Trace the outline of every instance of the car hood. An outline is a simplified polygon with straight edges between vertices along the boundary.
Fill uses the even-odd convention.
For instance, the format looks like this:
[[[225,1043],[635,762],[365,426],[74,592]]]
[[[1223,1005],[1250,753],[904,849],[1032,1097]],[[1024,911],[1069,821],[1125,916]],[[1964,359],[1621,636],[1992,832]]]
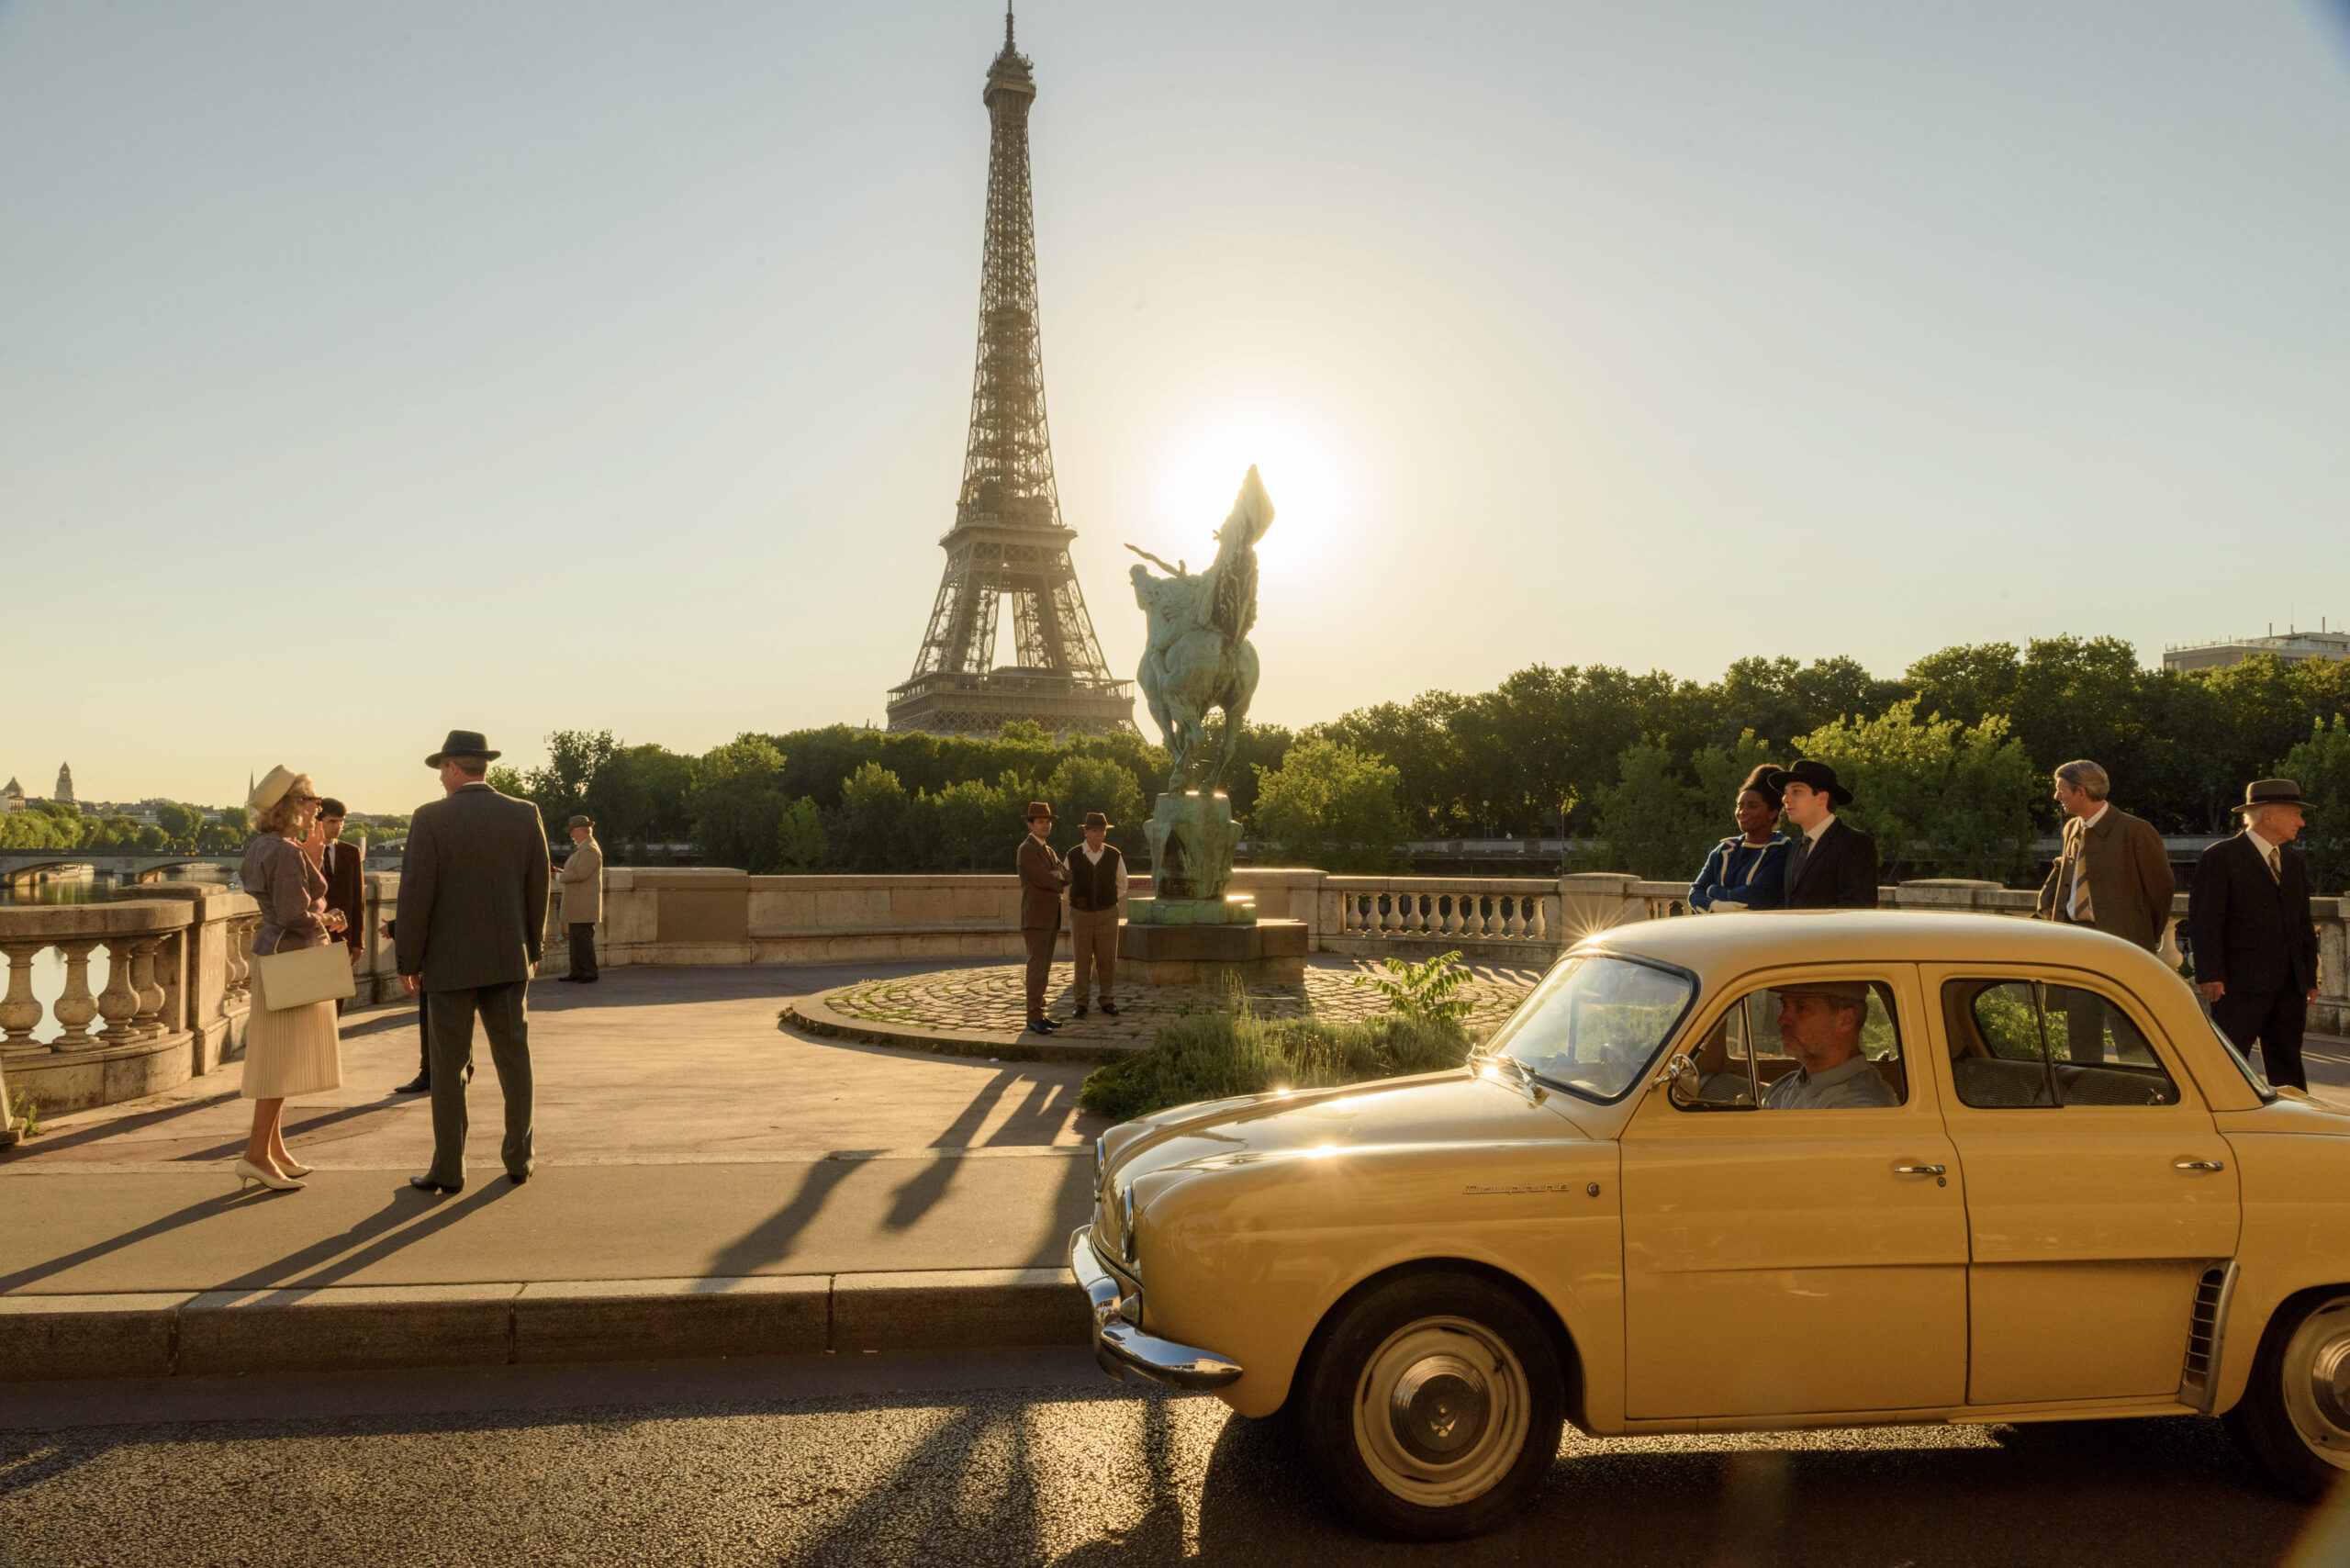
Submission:
[[[1280,1092],[1180,1107],[1113,1130],[1103,1142],[1112,1183],[1123,1185],[1140,1174],[1182,1166],[1216,1169],[1289,1157],[1314,1157],[1343,1149],[1439,1144],[1579,1139],[1590,1135],[1573,1117],[1573,1102],[1553,1091],[1534,1096],[1512,1076],[1464,1069],[1317,1091]]]

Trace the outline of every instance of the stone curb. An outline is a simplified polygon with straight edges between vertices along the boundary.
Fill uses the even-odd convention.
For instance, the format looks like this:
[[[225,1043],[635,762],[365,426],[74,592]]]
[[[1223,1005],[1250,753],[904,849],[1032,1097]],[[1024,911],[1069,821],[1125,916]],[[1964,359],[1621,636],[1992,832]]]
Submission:
[[[796,1000],[783,1010],[782,1022],[815,1034],[860,1042],[956,1056],[997,1058],[1001,1059],[1094,1063],[1143,1048],[1143,1045],[1104,1041],[1058,1041],[1028,1035],[967,1030],[931,1029],[865,1019],[834,1010],[831,1001],[857,987],[852,984]]]
[[[1091,1337],[1091,1306],[1066,1268],[615,1281],[519,1282],[0,1297],[0,1383],[277,1372],[701,1359],[817,1352],[1081,1345]]]

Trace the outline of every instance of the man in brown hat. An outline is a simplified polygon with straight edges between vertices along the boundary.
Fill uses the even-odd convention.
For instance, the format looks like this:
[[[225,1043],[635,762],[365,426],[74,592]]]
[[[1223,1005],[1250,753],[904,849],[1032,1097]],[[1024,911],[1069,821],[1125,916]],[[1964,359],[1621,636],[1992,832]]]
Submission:
[[[2286,847],[2304,825],[2304,804],[2293,779],[2263,779],[2247,786],[2244,802],[2232,809],[2244,816],[2244,833],[2217,843],[2201,854],[2192,879],[2187,923],[2197,981],[2214,1021],[2246,1056],[2256,1043],[2270,1083],[2307,1090],[2301,1050],[2308,1005],[2316,997],[2318,942],[2311,908],[2311,888],[2304,860]]]
[[[1071,851],[1066,861],[1074,960],[1074,1016],[1082,1017],[1087,1014],[1091,985],[1097,971],[1101,1011],[1113,1017],[1119,1012],[1112,996],[1119,934],[1119,909],[1127,890],[1128,875],[1120,851],[1105,840],[1111,825],[1103,812],[1096,811],[1083,818],[1083,844]]]
[[[1028,835],[1020,845],[1015,861],[1022,890],[1021,928],[1026,953],[1025,996],[1028,1029],[1038,1034],[1051,1034],[1057,1026],[1045,1016],[1045,994],[1060,925],[1062,891],[1069,885],[1069,870],[1047,842],[1055,819],[1049,803],[1039,801],[1030,803],[1026,815]]]
[[[1840,783],[1832,767],[1816,760],[1802,758],[1785,769],[1781,786],[1783,811],[1798,833],[1785,861],[1784,907],[1791,909],[1821,908],[1874,909],[1878,902],[1876,848],[1871,836],[1840,821],[1835,808],[1852,802],[1852,792]]]

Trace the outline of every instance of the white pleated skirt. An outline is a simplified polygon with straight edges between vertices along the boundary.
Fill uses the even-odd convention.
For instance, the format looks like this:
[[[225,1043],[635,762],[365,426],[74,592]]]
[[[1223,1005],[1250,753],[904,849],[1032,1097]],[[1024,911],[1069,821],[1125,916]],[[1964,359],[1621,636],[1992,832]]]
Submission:
[[[332,1000],[275,1011],[254,1005],[249,1014],[241,1094],[246,1099],[278,1099],[338,1088],[341,1083],[338,1019]]]

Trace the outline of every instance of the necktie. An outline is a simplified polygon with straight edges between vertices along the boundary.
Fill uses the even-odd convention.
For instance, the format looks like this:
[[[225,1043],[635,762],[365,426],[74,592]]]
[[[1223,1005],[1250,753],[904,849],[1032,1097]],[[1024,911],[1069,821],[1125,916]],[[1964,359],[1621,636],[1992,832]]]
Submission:
[[[2073,883],[2069,911],[2075,923],[2090,924],[2094,918],[2088,885],[2086,879],[2086,829],[2076,833],[2073,860]]]
[[[2267,868],[2274,880],[2281,887],[2281,871],[2277,848],[2274,846],[2266,846],[2265,850],[2265,857]]]

